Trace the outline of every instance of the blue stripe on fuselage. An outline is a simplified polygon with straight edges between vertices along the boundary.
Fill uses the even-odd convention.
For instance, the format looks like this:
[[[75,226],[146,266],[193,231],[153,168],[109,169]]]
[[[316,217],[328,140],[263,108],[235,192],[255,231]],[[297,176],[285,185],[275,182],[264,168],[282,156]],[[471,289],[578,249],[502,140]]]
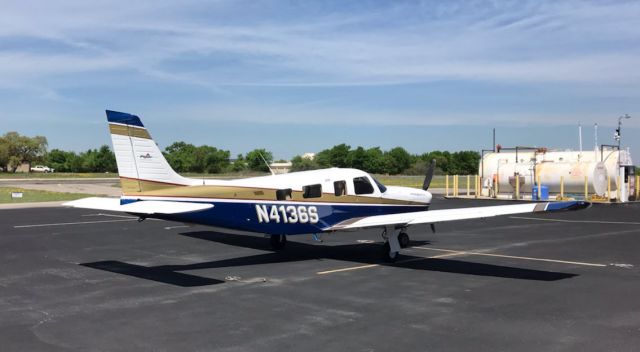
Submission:
[[[197,212],[169,215],[153,216],[159,218],[174,221],[226,228],[237,230],[271,234],[281,234],[292,235],[317,233],[338,223],[352,218],[379,215],[392,214],[428,210],[428,205],[387,206],[375,205],[334,204],[287,202],[286,201],[269,203],[211,201],[202,203],[214,204],[213,208]],[[308,211],[308,207],[316,207],[319,222],[311,224],[308,220],[307,223],[284,221],[281,210],[282,205],[286,208],[291,207],[304,207]],[[275,206],[278,220],[272,219],[264,219],[260,222],[256,205],[264,207],[269,215]],[[121,199],[122,204],[136,202],[132,199]],[[287,212],[289,219],[291,214]]]

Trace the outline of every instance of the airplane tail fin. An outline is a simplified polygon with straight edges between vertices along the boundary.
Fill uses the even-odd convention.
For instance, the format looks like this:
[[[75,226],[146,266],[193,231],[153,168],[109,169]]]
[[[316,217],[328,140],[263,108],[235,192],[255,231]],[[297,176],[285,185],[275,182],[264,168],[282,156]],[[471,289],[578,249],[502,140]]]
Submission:
[[[128,194],[158,189],[168,186],[172,187],[191,184],[190,180],[179,175],[173,170],[143,124],[138,116],[126,113],[106,110],[107,117],[123,193]]]

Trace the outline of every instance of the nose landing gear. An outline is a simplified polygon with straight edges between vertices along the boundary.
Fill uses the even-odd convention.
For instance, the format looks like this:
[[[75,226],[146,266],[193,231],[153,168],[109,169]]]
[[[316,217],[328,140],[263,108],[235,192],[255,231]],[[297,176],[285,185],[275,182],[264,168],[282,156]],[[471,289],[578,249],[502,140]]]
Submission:
[[[410,244],[410,239],[407,233],[405,228],[395,229],[390,227],[386,227],[381,234],[385,242],[383,246],[383,256],[386,262],[395,262],[398,256],[399,252],[401,248],[407,248]],[[398,231],[397,235],[392,233]],[[389,232],[392,235],[388,235]]]

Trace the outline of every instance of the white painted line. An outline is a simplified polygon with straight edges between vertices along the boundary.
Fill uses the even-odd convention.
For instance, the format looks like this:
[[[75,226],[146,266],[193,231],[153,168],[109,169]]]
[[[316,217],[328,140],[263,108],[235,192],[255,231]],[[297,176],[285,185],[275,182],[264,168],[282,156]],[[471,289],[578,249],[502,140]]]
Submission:
[[[604,264],[569,261],[561,260],[542,258],[538,258],[506,255],[498,254],[486,253],[470,251],[458,251],[445,249],[424,247],[410,247],[417,249],[437,251],[442,252],[455,253],[459,253],[459,255],[470,255],[483,256],[505,258],[514,259],[535,261],[550,262],[566,264],[599,267],[604,267],[608,266]]]
[[[177,226],[172,226],[164,227],[165,230],[169,230],[179,228],[186,228],[191,226],[185,225],[179,225]]]
[[[390,265],[395,264],[402,264],[417,261],[429,259],[435,259],[440,258],[449,257],[466,254],[466,252],[456,252],[454,253],[450,253],[428,257],[413,258],[404,260],[398,261],[394,263],[390,263]],[[364,269],[372,268],[381,266],[381,264],[369,264],[371,265],[366,265],[350,267],[343,268],[339,269],[317,272],[318,275],[322,275],[341,272],[357,270]]]
[[[113,217],[131,219],[138,219],[138,217],[124,215],[108,214],[102,213],[99,213],[95,214],[88,214],[82,215],[83,217],[98,216]]]
[[[133,219],[127,219],[111,220],[95,221],[79,222],[57,223],[43,224],[23,225],[19,225],[13,227],[15,228],[28,228],[39,227],[58,226],[77,225],[86,224],[107,223],[118,222],[137,221],[137,218]]]
[[[574,223],[583,223],[606,224],[612,224],[633,225],[640,225],[640,222],[628,222],[606,221],[584,220],[572,220],[558,219],[540,218],[530,217],[512,216],[509,218],[516,219],[534,220],[541,221],[553,222]]]
[[[339,269],[317,272],[318,275],[322,275],[334,273],[341,272],[356,270],[370,268],[377,267],[381,265],[379,264],[372,264],[370,265],[364,265],[360,266],[350,267]]]

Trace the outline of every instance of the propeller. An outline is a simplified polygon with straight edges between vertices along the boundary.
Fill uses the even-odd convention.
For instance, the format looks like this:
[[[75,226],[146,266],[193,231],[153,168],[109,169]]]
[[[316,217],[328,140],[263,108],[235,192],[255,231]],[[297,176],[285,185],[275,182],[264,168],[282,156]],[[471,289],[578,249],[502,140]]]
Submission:
[[[424,180],[422,189],[426,191],[428,189],[433,178],[436,166],[436,159],[433,159],[430,164],[426,171],[426,175]]]
[[[432,233],[436,233],[436,230],[435,225],[436,224],[432,223],[430,225]]]

